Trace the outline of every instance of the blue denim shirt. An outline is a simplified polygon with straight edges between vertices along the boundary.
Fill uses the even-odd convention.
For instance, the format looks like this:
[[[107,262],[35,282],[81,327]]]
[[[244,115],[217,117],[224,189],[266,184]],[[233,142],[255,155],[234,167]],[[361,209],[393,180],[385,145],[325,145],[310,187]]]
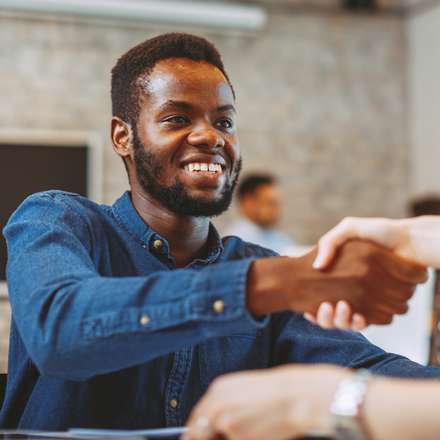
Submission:
[[[361,336],[348,332],[322,330],[295,314],[281,313],[256,321],[247,311],[245,305],[246,276],[250,263],[255,258],[274,255],[271,251],[242,241],[236,237],[219,238],[213,226],[210,232],[210,250],[205,258],[196,260],[183,269],[176,269],[167,242],[144,223],[133,207],[129,193],[124,194],[113,206],[100,206],[77,195],[55,191],[30,196],[13,215],[4,231],[9,251],[7,274],[12,313],[7,391],[0,416],[0,427],[61,430],[69,427],[138,428],[184,425],[191,409],[216,376],[237,370],[257,369],[290,362],[313,363],[318,362],[333,363],[355,368],[366,367],[383,374],[402,376],[440,376],[440,369],[423,367],[397,355],[387,354]],[[224,310],[213,305],[220,300],[224,301]]]

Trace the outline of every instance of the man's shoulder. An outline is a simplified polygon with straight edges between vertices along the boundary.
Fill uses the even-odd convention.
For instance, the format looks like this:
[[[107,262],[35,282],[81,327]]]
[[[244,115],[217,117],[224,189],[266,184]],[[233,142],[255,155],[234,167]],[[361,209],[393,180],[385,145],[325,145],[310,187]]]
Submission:
[[[29,195],[20,205],[13,214],[10,219],[9,223],[13,222],[17,220],[38,218],[42,220],[51,221],[51,219],[55,221],[61,220],[66,221],[71,216],[84,219],[92,219],[101,216],[106,207],[105,205],[100,205],[93,201],[81,195],[76,193],[58,190],[46,190],[48,191],[39,192]]]
[[[35,204],[45,206],[56,206],[60,205],[66,208],[76,209],[80,210],[85,209],[99,210],[102,206],[88,198],[79,194],[71,192],[59,190],[49,190],[45,191],[39,192],[30,195],[22,202],[21,206],[31,204]]]
[[[25,199],[25,202],[29,200],[37,201],[36,200],[59,202],[68,201],[74,201],[74,203],[94,203],[88,198],[77,193],[60,190],[47,190],[45,191],[37,192],[30,195]]]

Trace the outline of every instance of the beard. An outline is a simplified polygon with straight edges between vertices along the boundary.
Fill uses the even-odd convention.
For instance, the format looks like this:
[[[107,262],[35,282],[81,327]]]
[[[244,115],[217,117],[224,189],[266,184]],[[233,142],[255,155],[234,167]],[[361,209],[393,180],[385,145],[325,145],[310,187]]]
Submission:
[[[140,184],[143,190],[169,210],[174,213],[179,215],[197,217],[212,217],[217,216],[224,212],[229,208],[242,166],[242,158],[238,160],[232,171],[233,180],[227,180],[219,198],[212,201],[191,197],[181,181],[176,177],[174,183],[170,186],[165,186],[160,183],[160,178],[163,171],[163,167],[152,153],[147,150],[138,136],[136,126],[133,130],[133,138],[134,160],[137,177]]]

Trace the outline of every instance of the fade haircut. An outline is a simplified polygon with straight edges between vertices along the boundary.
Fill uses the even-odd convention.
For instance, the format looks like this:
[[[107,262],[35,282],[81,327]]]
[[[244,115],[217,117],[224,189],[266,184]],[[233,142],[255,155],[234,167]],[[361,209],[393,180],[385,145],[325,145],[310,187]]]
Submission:
[[[137,122],[140,110],[139,100],[142,92],[145,92],[146,79],[158,61],[171,58],[185,58],[197,61],[204,61],[216,67],[222,72],[230,86],[235,97],[234,91],[224,67],[220,54],[213,44],[203,38],[194,35],[183,33],[166,33],[147,40],[137,45],[121,56],[111,71],[111,88],[112,110],[113,115],[118,117],[135,127]]]
[[[260,187],[264,185],[273,185],[277,183],[277,179],[273,175],[267,174],[251,174],[243,178],[240,183],[237,191],[238,199],[240,200],[246,195],[251,194],[255,194],[256,190]]]

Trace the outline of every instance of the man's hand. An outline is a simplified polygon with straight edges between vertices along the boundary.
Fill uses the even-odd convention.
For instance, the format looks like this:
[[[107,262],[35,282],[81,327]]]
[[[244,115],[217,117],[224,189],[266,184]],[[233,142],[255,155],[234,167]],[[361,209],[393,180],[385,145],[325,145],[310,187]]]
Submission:
[[[389,324],[394,314],[404,314],[407,310],[407,302],[412,295],[417,284],[425,281],[427,276],[425,269],[397,256],[388,249],[368,242],[350,241],[339,248],[335,258],[325,271],[317,271],[312,266],[316,256],[316,249],[301,258],[292,258],[282,257],[257,260],[252,264],[248,278],[248,293],[247,300],[249,310],[256,315],[285,310],[290,310],[302,313],[307,312],[315,316],[320,303],[327,302],[334,306],[340,301],[347,301],[351,306],[351,312],[363,315],[369,324]]]
[[[282,366],[263,371],[234,373],[216,379],[191,414],[188,423],[189,429],[183,440],[211,440],[222,438],[229,440],[280,440],[301,437],[313,431],[330,433],[329,408],[338,383],[352,373],[337,367],[323,366]]]

